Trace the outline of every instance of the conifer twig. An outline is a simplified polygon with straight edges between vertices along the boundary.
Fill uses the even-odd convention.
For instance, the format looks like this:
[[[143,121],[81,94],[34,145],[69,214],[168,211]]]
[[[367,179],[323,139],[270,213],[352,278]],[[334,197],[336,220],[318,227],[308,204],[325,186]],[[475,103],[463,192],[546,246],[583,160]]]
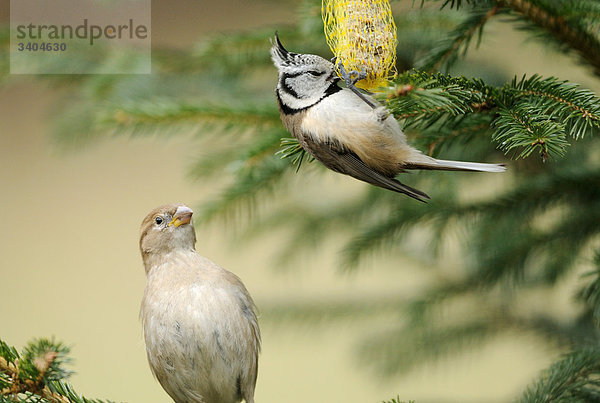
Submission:
[[[584,60],[586,60],[594,69],[595,75],[600,75],[600,45],[598,38],[587,32],[577,29],[572,25],[561,15],[553,15],[548,8],[544,9],[530,0],[498,0],[498,4],[509,8],[524,16],[533,23],[549,32],[561,42],[568,45],[572,49],[576,50]]]
[[[431,66],[427,68],[427,71],[432,72],[438,71],[441,67],[452,55],[456,53],[463,44],[467,46],[470,39],[478,30],[481,31],[486,23],[501,10],[501,5],[496,5],[480,16],[476,16],[474,21],[468,26],[466,30],[458,29],[456,30],[460,32],[460,35],[456,35],[451,44],[442,54],[436,56],[437,61]]]
[[[69,348],[52,340],[44,339],[39,339],[31,342],[24,349],[20,355],[16,350],[0,340],[0,402],[8,401],[15,402],[47,401],[53,403],[102,403],[101,400],[88,399],[76,393],[66,379],[70,373],[61,366],[69,359],[65,356],[69,352]]]

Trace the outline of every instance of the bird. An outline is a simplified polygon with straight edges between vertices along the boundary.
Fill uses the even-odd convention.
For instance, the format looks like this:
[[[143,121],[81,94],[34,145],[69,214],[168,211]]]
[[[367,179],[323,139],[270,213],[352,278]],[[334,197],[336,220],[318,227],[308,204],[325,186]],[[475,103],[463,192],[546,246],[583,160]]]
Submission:
[[[302,148],[328,168],[336,172],[350,176],[373,185],[407,195],[425,203],[430,197],[425,193],[400,182],[396,177],[400,173],[411,169],[466,171],[501,172],[506,170],[505,165],[442,160],[429,157],[408,144],[399,124],[386,108],[369,95],[359,93],[353,86],[354,82],[365,75],[355,72],[343,73],[349,88],[341,88],[334,63],[318,55],[294,53],[286,50],[280,40],[276,33],[270,51],[272,60],[278,71],[278,82],[275,92],[281,119],[284,126],[298,141]],[[354,80],[349,79],[351,75],[356,75]]]
[[[257,318],[257,310],[252,298],[239,277],[199,254],[195,249],[196,237],[192,221],[193,210],[182,203],[164,205],[154,209],[142,220],[139,245],[146,274],[146,283],[140,313],[148,361],[152,372],[163,388],[175,402],[230,403],[239,402],[254,403],[261,338]]]

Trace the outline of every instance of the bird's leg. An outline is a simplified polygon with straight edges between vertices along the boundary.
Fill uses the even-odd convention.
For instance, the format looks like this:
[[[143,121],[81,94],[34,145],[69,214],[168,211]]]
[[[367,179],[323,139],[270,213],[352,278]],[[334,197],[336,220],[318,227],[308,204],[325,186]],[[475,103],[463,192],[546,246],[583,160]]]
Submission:
[[[358,89],[355,85],[355,83],[367,77],[367,73],[363,70],[360,72],[353,70],[347,73],[341,60],[337,65],[340,75],[345,82],[348,88],[372,108],[375,109],[378,107],[365,97]]]

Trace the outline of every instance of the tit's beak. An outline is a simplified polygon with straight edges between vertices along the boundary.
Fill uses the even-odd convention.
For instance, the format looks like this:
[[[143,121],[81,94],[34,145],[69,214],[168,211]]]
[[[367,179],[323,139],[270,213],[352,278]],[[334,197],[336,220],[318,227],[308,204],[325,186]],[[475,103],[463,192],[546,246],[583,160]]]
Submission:
[[[341,80],[340,78],[334,70],[330,75],[330,76],[326,78],[326,81],[330,82],[335,83],[339,82]]]
[[[179,206],[174,214],[173,219],[168,225],[170,226],[172,225],[176,227],[176,228],[182,225],[189,224],[191,220],[193,212],[189,207],[185,206]]]

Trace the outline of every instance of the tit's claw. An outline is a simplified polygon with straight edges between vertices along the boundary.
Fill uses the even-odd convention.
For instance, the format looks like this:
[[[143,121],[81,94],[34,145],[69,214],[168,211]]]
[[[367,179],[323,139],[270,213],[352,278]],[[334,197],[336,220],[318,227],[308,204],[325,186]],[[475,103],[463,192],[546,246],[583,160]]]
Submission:
[[[352,82],[351,74],[347,73],[343,65],[342,61],[337,62],[337,68],[341,77],[346,83],[348,85],[354,85],[356,81]]]
[[[341,61],[337,62],[337,68],[341,77],[345,82],[348,88],[372,108],[375,109],[378,107],[363,95],[355,85],[359,81],[367,77],[367,75],[363,68],[360,72],[353,70],[347,73]]]
[[[367,75],[363,68],[360,72],[355,70],[350,71],[348,74],[351,80],[353,85],[357,82],[367,77]]]
[[[337,67],[340,73],[340,75],[347,85],[353,86],[359,81],[367,77],[367,74],[363,68],[360,72],[356,70],[352,70],[347,73],[341,61],[337,63]]]

